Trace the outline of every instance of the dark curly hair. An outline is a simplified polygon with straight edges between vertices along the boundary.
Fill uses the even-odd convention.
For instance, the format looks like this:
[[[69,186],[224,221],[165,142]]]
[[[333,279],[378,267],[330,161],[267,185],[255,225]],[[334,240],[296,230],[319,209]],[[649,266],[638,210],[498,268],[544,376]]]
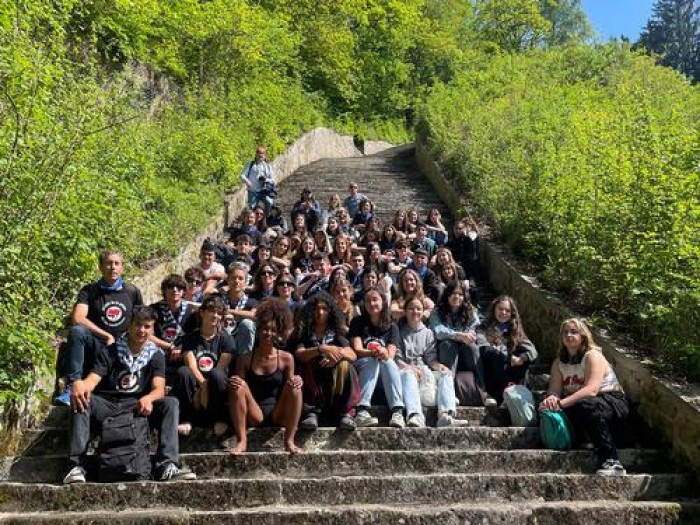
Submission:
[[[255,315],[255,324],[259,327],[270,321],[274,323],[277,331],[277,335],[282,341],[286,341],[290,335],[294,327],[294,321],[292,312],[285,302],[275,297],[269,297],[262,301],[258,306]]]
[[[345,320],[343,315],[336,304],[331,295],[324,291],[319,291],[310,298],[304,305],[297,319],[298,327],[298,333],[302,342],[310,337],[314,329],[314,309],[319,304],[326,304],[329,310],[326,328],[340,334],[347,333],[348,328],[345,324]]]

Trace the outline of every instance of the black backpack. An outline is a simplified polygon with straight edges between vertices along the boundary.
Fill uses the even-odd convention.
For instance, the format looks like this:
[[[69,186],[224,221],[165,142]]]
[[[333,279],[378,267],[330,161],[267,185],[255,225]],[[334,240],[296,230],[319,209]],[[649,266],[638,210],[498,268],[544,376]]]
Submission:
[[[105,419],[102,424],[101,440],[98,452],[98,482],[136,481],[151,479],[151,464],[149,452],[150,444],[150,431],[147,417],[136,416],[132,411],[118,413]]]

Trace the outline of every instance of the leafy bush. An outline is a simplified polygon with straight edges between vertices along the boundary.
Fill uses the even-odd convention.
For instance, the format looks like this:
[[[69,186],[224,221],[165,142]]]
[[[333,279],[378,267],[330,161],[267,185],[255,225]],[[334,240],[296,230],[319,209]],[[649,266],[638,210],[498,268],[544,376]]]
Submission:
[[[504,240],[542,267],[546,284],[567,291],[590,311],[602,312],[675,360],[692,375],[700,376],[700,133],[700,92],[674,71],[657,66],[647,58],[631,54],[627,48],[611,45],[594,47],[576,46],[493,57],[481,67],[459,74],[452,83],[437,86],[421,110],[420,132],[429,141],[433,154],[458,176],[458,181],[491,216]]]

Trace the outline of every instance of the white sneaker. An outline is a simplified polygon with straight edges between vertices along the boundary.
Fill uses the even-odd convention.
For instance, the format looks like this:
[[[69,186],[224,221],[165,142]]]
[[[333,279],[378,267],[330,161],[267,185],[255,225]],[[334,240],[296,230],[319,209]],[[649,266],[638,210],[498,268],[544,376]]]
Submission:
[[[409,416],[406,423],[407,426],[413,428],[421,428],[425,426],[425,420],[422,414],[415,413]]]
[[[405,428],[405,422],[402,412],[397,410],[393,412],[390,419],[389,426],[397,428]]]
[[[84,483],[86,482],[86,471],[83,467],[79,466],[74,466],[69,472],[63,479],[63,484]]]
[[[486,396],[484,399],[483,403],[484,407],[488,409],[497,407],[497,403],[495,399],[490,396]]]
[[[377,418],[370,415],[367,410],[359,410],[355,417],[355,423],[357,427],[374,427],[378,426],[379,422]]]
[[[607,459],[603,464],[600,469],[598,469],[596,473],[603,476],[626,476],[626,470],[618,460],[612,459]]]
[[[185,468],[179,468],[175,463],[168,463],[163,469],[158,477],[158,481],[188,481],[196,479],[196,474],[190,470]]]

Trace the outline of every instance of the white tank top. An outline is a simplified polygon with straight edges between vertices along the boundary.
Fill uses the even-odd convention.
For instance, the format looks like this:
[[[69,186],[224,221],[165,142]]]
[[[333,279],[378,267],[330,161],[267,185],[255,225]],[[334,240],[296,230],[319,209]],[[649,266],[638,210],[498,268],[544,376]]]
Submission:
[[[585,383],[585,364],[587,356],[593,352],[597,352],[602,355],[599,350],[589,350],[584,356],[580,364],[566,364],[559,361],[559,368],[562,378],[562,390],[564,394],[569,395],[577,391],[583,387]],[[616,391],[622,391],[622,388],[613,369],[604,357],[607,368],[598,393]]]

